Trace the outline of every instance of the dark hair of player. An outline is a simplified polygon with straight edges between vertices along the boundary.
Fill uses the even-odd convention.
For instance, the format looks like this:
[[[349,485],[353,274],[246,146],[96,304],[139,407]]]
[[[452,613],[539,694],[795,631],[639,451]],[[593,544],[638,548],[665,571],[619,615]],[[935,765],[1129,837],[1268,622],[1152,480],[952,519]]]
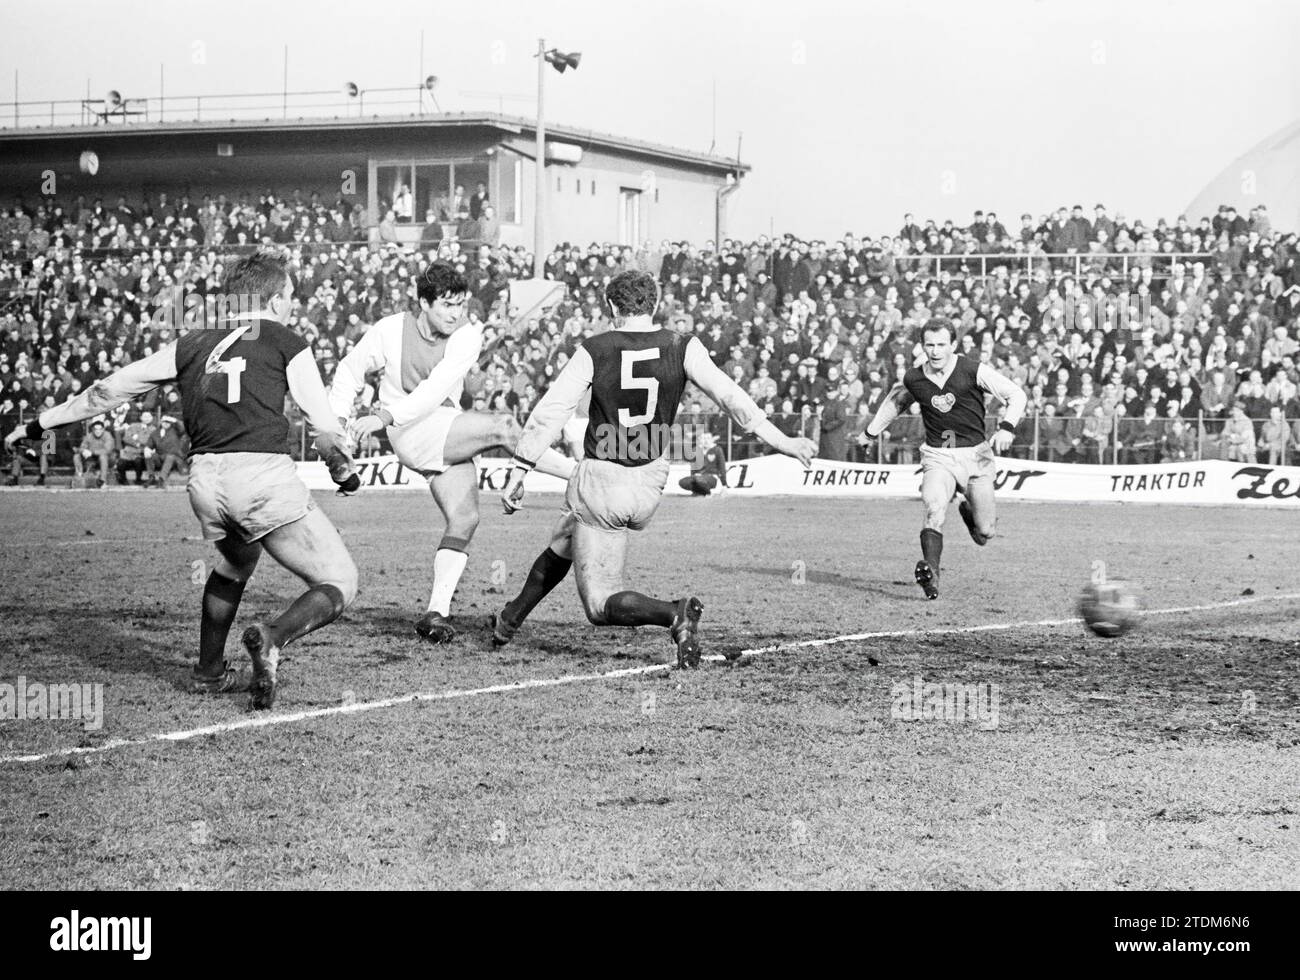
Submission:
[[[647,273],[638,271],[625,271],[614,276],[604,290],[604,295],[615,315],[624,317],[653,314],[658,302],[658,286],[654,278]]]
[[[236,261],[226,272],[221,290],[228,296],[255,297],[259,309],[266,309],[272,299],[280,295],[284,288],[288,271],[288,262],[286,254],[276,249],[263,248]]]
[[[418,277],[416,287],[417,298],[431,305],[437,300],[445,297],[463,294],[469,291],[467,280],[450,264],[443,262],[435,262]]]
[[[956,332],[953,324],[949,319],[942,317],[935,317],[927,321],[923,329],[923,335],[932,332],[947,331],[950,341],[956,341]]]

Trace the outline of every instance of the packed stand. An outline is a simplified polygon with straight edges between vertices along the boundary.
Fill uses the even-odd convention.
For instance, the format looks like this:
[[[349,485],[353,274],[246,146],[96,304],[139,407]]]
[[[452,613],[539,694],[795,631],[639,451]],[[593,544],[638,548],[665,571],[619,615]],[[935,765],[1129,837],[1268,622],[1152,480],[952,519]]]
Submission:
[[[1008,229],[995,214],[976,212],[969,226],[906,219],[896,235],[807,242],[791,235],[741,244],[558,245],[545,260],[545,276],[568,284],[568,297],[539,320],[513,324],[505,299],[511,281],[532,276],[532,254],[502,245],[489,198],[481,187],[435,202],[418,246],[395,245],[391,226],[409,219],[408,201],[383,201],[377,222],[360,204],[300,192],[194,199],[182,194],[136,204],[49,200],[0,210],[0,419],[6,427],[66,398],[119,366],[155,350],[204,317],[204,300],[218,291],[226,257],[268,241],[290,250],[297,308],[290,324],[310,340],[325,379],[371,322],[414,305],[410,280],[433,259],[456,263],[471,282],[470,316],[486,323],[484,363],[466,379],[466,406],[526,415],[587,334],[610,327],[600,296],[605,281],[626,267],[653,272],[663,284],[662,321],[699,337],[717,361],[785,430],[817,438],[824,458],[863,460],[857,438],[889,389],[915,360],[921,325],[932,316],[949,316],[959,327],[959,350],[991,364],[1026,388],[1031,405],[1013,453],[1049,460],[1135,463],[1214,457],[1275,463],[1300,459],[1299,280],[1296,234],[1273,231],[1263,205],[1242,216],[1225,206],[1212,218],[1145,225],[1097,206],[1089,218],[1079,206]],[[43,476],[50,465],[70,466],[87,485],[114,480],[156,485],[185,462],[176,391],[163,389],[114,413],[97,436],[93,426],[66,431],[8,462],[12,472]],[[679,420],[712,431],[731,458],[754,451],[699,392],[689,391]],[[913,462],[923,435],[915,407],[870,451],[883,462]],[[297,432],[291,452],[306,451],[306,434]],[[371,440],[362,453],[382,451],[382,441]]]

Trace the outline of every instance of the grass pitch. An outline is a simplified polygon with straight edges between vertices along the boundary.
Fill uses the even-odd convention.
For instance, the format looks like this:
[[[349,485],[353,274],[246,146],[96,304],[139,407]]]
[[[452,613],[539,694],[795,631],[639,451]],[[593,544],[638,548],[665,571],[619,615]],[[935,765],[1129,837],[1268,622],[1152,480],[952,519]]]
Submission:
[[[705,653],[725,653],[879,630],[908,635],[780,649],[689,672],[665,670],[419,702],[0,767],[0,888],[557,887],[1080,888],[1300,888],[1300,599],[1296,552],[1300,514],[1274,510],[1002,504],[999,539],[978,550],[951,513],[940,601],[927,604],[912,580],[921,508],[915,501],[666,498],[651,529],[633,537],[628,584],[667,598],[689,589],[703,599]],[[0,755],[37,754],[250,719],[246,694],[200,699],[184,689],[197,644],[199,595],[215,552],[201,541],[183,492],[18,492],[0,496],[0,681],[104,683],[105,724],[95,732],[74,721],[0,721]],[[423,692],[470,692],[528,681],[652,666],[670,656],[665,631],[604,629],[586,624],[571,581],[560,586],[508,648],[494,650],[482,621],[517,589],[556,516],[559,497],[534,497],[527,512],[505,519],[490,496],[455,607],[464,635],[448,649],[423,645],[411,628],[425,604],[440,521],[431,501],[417,492],[317,498],[343,532],[362,572],[362,595],[341,622],[289,648],[274,716]],[[941,634],[931,631],[1067,617],[1095,559],[1141,586],[1150,610],[1262,599],[1247,605],[1149,617],[1128,638],[1102,641],[1074,625]],[[902,719],[896,701],[919,683],[974,686],[996,696],[997,720]],[[245,622],[280,609],[300,587],[268,559],[248,589],[229,655]]]

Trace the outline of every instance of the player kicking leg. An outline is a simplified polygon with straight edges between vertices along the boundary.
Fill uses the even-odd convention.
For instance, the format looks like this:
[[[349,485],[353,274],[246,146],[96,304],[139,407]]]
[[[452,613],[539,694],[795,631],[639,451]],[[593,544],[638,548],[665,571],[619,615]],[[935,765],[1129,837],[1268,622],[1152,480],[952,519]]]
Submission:
[[[372,413],[347,423],[348,433],[354,444],[384,428],[398,461],[429,479],[431,493],[447,524],[433,562],[434,580],[426,613],[415,623],[417,634],[433,642],[448,642],[456,636],[450,610],[453,594],[466,566],[469,547],[479,521],[477,473],[474,456],[495,446],[514,452],[521,429],[514,417],[499,413],[464,412],[459,408],[465,374],[477,364],[483,347],[482,325],[464,319],[469,289],[463,277],[446,263],[435,263],[415,283],[420,313],[399,313],[376,322],[339,364],[329,393],[335,413],[346,421],[368,374],[381,371],[377,405]],[[572,461],[549,449],[538,461],[538,469],[566,479],[572,471]]]

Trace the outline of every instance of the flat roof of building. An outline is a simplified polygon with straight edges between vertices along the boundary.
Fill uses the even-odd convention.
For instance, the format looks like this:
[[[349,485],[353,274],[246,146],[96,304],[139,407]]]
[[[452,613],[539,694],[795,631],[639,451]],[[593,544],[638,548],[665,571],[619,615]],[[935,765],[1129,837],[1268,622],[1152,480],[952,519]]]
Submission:
[[[260,133],[420,128],[449,129],[475,127],[494,129],[514,136],[535,134],[535,121],[529,118],[489,112],[450,112],[356,117],[320,117],[159,121],[140,121],[91,125],[59,125],[0,128],[0,145],[7,143],[75,138],[108,139],[204,133],[218,134],[255,132]],[[547,121],[546,128],[547,138],[579,144],[586,148],[634,154],[678,163],[720,173],[748,173],[751,167],[732,158],[689,150]]]

